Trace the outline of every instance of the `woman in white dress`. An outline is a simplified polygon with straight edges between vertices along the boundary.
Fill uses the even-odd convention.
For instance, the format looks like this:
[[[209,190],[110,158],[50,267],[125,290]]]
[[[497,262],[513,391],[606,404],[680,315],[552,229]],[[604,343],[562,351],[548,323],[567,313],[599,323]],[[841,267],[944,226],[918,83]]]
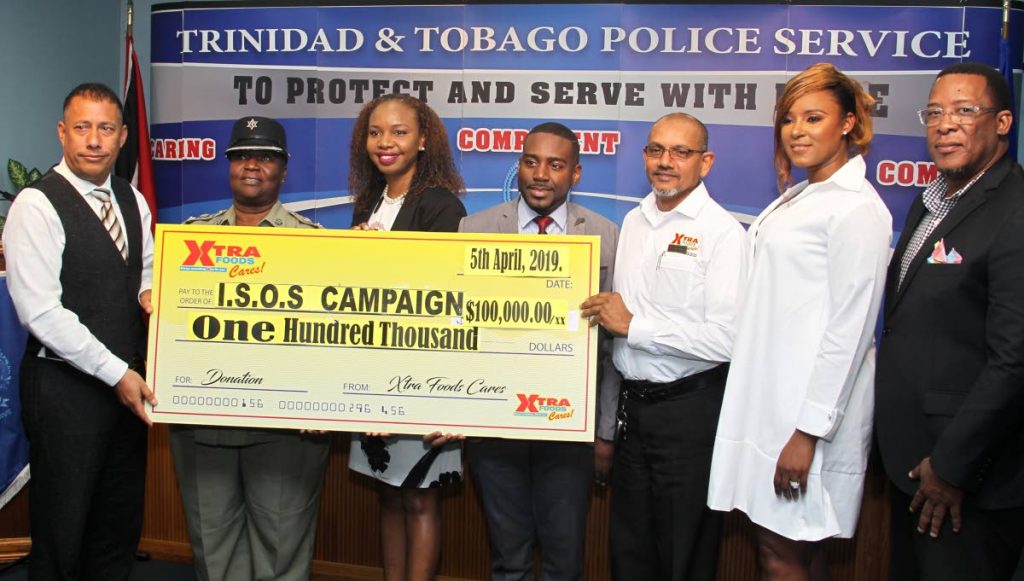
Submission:
[[[881,300],[892,232],[890,214],[865,175],[865,156],[873,134],[869,110],[874,100],[854,81],[829,64],[816,64],[789,80],[778,103],[774,120],[775,158],[780,192],[792,183],[792,166],[805,170],[807,179],[789,188],[763,211],[749,229],[752,265],[740,312],[732,360],[715,445],[708,503],[715,510],[740,509],[756,524],[761,569],[765,579],[826,579],[828,569],[817,541],[831,537],[853,537],[859,512],[872,428],[874,360],[873,333]]]

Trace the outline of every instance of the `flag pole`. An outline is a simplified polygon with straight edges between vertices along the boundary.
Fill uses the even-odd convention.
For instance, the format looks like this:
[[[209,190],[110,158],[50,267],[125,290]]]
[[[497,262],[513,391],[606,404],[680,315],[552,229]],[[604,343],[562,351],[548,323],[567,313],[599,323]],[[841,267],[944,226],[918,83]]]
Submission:
[[[132,36],[133,24],[133,0],[127,0],[127,36]],[[1006,22],[1005,9],[1006,1],[1004,1],[1004,35],[1005,37],[1006,26]]]
[[[149,128],[146,114],[142,83],[142,78],[134,45],[133,33],[134,5],[132,0],[127,0],[126,5],[127,11],[125,44],[126,66],[122,97],[125,116],[125,122],[129,129],[127,139],[119,154],[115,167],[115,174],[133,183],[146,200],[153,218],[151,226],[156,224],[156,190],[150,148]]]
[[[1018,145],[1019,138],[1017,129],[1021,126],[1016,118],[1017,104],[1014,98],[1014,69],[1016,64],[1020,62],[1020,57],[1011,57],[1009,42],[1009,27],[1011,0],[1002,0],[1002,18],[999,51],[999,68],[1006,81],[1009,90],[1010,102],[1010,108],[1014,118],[1010,133],[1009,153],[1013,159],[1017,159]]]
[[[126,46],[133,43],[131,39],[133,39],[133,0],[127,0],[126,5]],[[132,73],[131,54],[126,55],[127,60],[125,64],[125,74],[122,87],[122,92],[127,91]],[[122,98],[126,97],[123,93]],[[133,52],[134,48],[130,50]]]
[[[1002,39],[1006,40],[1010,40],[1010,0],[1002,0]],[[131,0],[128,0],[128,28],[131,29]]]

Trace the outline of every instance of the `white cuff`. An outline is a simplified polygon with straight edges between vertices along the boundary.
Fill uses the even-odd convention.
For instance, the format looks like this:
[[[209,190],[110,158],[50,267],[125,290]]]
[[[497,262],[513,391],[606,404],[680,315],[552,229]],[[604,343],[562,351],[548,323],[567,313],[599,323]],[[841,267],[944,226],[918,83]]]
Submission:
[[[630,323],[627,336],[627,343],[629,347],[650,352],[650,347],[653,341],[655,331],[653,323],[649,320],[642,318],[638,316],[634,316]]]
[[[128,369],[128,364],[116,357],[111,357],[109,361],[100,366],[95,375],[96,378],[111,386],[115,386],[125,374]]]
[[[810,435],[829,441],[834,436],[843,416],[842,412],[838,409],[825,407],[814,402],[805,400],[801,407],[797,420],[796,428]]]

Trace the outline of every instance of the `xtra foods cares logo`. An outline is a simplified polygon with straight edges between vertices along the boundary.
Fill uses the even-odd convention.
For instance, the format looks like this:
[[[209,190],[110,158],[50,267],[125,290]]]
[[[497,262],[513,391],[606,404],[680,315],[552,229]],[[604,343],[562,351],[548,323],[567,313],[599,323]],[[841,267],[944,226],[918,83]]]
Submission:
[[[185,240],[184,243],[188,251],[188,255],[180,266],[180,271],[225,272],[230,269],[235,272],[242,270],[248,270],[259,262],[259,269],[262,270],[261,252],[254,246],[242,246],[218,244],[213,240]]]
[[[537,394],[527,394],[517,393],[518,406],[513,415],[522,416],[547,417],[549,421],[572,418],[575,411],[567,398],[557,398],[547,397]]]

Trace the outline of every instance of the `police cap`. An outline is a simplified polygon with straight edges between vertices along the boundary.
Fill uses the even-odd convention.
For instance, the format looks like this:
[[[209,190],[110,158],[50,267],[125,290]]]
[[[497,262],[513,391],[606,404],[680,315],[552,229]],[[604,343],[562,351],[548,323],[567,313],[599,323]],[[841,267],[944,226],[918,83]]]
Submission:
[[[289,155],[287,151],[287,141],[284,129],[279,122],[271,118],[255,116],[248,116],[235,121],[230,137],[229,146],[224,152],[229,155],[233,152],[242,151],[268,151],[277,153],[285,157]]]

